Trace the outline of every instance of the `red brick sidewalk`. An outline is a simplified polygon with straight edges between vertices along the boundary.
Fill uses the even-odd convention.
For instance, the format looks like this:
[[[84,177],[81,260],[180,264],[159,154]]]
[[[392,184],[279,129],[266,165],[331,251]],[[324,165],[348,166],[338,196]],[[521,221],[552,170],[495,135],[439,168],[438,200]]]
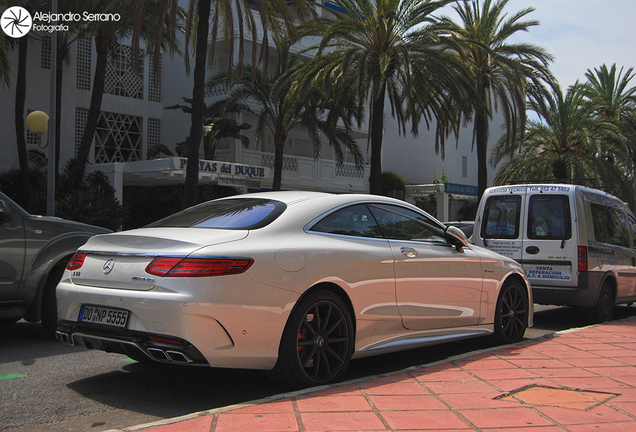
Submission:
[[[328,431],[476,431],[514,430],[551,432],[617,431],[623,432],[636,429],[636,318],[587,328],[558,335],[551,339],[534,340],[428,366],[413,368],[392,375],[365,379],[317,390],[296,393],[253,403],[213,410],[151,424],[127,428],[121,431],[168,432],[252,432],[297,431],[301,432]]]

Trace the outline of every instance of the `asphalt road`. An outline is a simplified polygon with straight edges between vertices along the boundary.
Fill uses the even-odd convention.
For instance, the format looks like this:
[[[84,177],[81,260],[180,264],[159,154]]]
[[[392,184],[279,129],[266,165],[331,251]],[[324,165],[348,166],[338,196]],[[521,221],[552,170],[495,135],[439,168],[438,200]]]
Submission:
[[[3,327],[0,333],[0,431],[23,432],[72,432],[99,431],[130,426],[252,400],[276,394],[277,389],[263,372],[170,366],[151,367],[133,362],[124,356],[69,346],[47,338],[41,326],[21,321],[10,326]],[[426,364],[456,355],[490,347],[489,339],[481,338],[353,361],[344,380],[358,378],[396,371],[407,367]],[[570,308],[538,307],[535,316],[535,326],[527,331],[526,338],[539,338],[557,331],[589,325],[589,321],[580,311]],[[615,320],[636,315],[636,307],[617,307],[615,311]]]

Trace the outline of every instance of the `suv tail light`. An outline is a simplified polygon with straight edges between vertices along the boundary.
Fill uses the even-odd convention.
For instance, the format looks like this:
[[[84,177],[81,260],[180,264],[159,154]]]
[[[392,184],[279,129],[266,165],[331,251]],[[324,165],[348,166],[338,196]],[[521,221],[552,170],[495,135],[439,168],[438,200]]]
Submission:
[[[588,271],[588,261],[587,246],[578,246],[578,271]]]
[[[83,264],[86,257],[86,254],[82,253],[75,253],[71,258],[67,264],[66,269],[69,270],[76,270],[82,267]]]
[[[172,257],[155,257],[148,265],[145,270],[149,274],[162,277],[205,277],[240,274],[246,271],[255,261],[249,258],[194,258]]]

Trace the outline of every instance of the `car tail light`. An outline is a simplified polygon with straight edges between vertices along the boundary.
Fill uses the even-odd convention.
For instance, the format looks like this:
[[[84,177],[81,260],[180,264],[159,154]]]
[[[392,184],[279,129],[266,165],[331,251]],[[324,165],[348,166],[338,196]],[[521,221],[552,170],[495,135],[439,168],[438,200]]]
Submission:
[[[163,277],[204,277],[239,274],[244,272],[252,265],[254,261],[248,258],[193,258],[171,257],[157,257],[146,267],[145,271],[150,274]]]
[[[66,269],[69,270],[76,270],[82,267],[83,264],[86,257],[86,254],[82,253],[75,253],[72,257],[67,264]]]
[[[578,246],[578,271],[588,271],[588,263],[587,246]]]

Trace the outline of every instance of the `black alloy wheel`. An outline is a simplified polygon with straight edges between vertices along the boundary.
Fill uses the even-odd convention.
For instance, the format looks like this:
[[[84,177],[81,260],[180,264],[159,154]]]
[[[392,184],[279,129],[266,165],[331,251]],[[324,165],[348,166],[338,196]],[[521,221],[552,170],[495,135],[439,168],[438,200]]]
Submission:
[[[524,287],[516,280],[506,282],[500,293],[497,303],[497,307],[495,317],[494,330],[496,341],[503,344],[516,343],[522,339],[527,329],[529,308],[528,301]]]
[[[353,350],[353,325],[348,309],[340,297],[330,291],[317,291],[309,295],[298,304],[287,324],[282,338],[278,361],[272,373],[276,381],[287,387],[304,387],[325,384],[336,381],[345,371],[348,366]]]

